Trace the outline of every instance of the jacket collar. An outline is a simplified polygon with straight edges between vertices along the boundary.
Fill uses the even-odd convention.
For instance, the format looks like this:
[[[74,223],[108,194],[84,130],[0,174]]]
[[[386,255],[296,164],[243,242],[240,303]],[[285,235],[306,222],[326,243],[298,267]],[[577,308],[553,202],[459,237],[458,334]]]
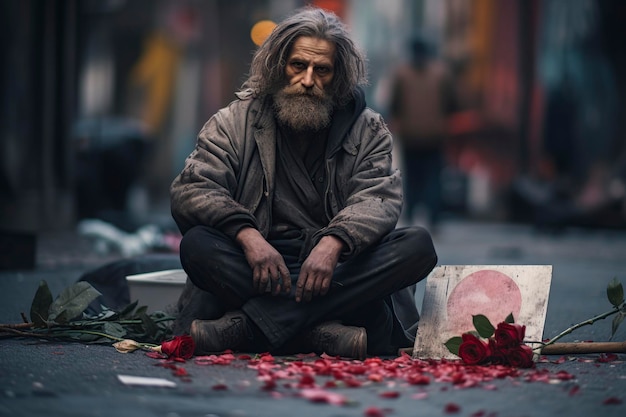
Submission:
[[[338,151],[342,144],[348,153],[354,153],[353,147],[345,141],[346,136],[362,112],[365,108],[366,104],[363,90],[358,86],[354,93],[354,98],[349,103],[342,107],[335,109],[332,123],[329,134],[328,149],[328,158]]]

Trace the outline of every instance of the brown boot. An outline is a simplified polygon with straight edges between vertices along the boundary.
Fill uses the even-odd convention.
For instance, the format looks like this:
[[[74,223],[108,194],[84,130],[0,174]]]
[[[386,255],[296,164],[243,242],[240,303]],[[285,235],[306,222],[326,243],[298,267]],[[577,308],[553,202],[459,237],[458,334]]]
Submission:
[[[313,327],[310,331],[305,334],[304,338],[307,348],[311,349],[319,354],[324,353],[333,356],[338,356],[362,360],[366,358],[367,354],[367,335],[365,329],[361,327],[346,326],[336,322],[326,322]]]
[[[225,314],[220,319],[214,320],[194,320],[191,325],[190,334],[196,345],[196,354],[203,354],[221,352],[228,349],[237,350],[244,350],[250,347],[253,336],[247,316],[241,311],[230,311]]]

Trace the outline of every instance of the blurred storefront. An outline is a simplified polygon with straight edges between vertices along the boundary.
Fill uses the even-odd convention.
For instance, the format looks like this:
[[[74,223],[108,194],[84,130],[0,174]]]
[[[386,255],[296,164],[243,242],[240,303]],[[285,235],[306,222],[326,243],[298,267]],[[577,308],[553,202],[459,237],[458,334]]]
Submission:
[[[310,3],[336,11],[347,23],[369,58],[370,84],[366,92],[369,105],[386,115],[389,70],[407,57],[407,40],[416,33],[425,34],[454,71],[460,108],[451,125],[451,137],[447,146],[448,166],[445,183],[448,209],[455,214],[486,218],[531,220],[517,213],[510,197],[520,178],[532,179],[533,183],[556,181],[558,161],[553,157],[577,142],[574,136],[547,141],[546,119],[549,97],[560,79],[584,83],[595,81],[594,86],[575,91],[587,124],[584,133],[574,129],[572,135],[587,139],[579,155],[590,167],[575,184],[583,184],[586,176],[597,175],[601,187],[619,190],[620,160],[624,153],[624,107],[624,53],[617,39],[624,39],[624,4],[618,0],[319,0],[311,2],[300,0],[23,0],[0,2],[3,65],[0,70],[2,97],[0,157],[0,230],[41,230],[70,227],[83,214],[77,202],[77,184],[86,178],[112,177],[125,171],[111,162],[95,173],[97,155],[84,153],[131,140],[133,144],[125,154],[138,170],[119,176],[112,188],[126,193],[122,209],[144,211],[166,208],[169,183],[194,145],[196,133],[211,114],[234,98],[233,94],[244,80],[255,45],[249,33],[254,24],[263,20],[277,21],[296,8]],[[602,120],[602,153],[596,140],[594,121]],[[522,193],[516,193],[516,204],[531,204]],[[587,76],[600,70],[607,74],[603,79]],[[593,107],[604,116],[594,120]],[[593,163],[584,158],[599,156]]]

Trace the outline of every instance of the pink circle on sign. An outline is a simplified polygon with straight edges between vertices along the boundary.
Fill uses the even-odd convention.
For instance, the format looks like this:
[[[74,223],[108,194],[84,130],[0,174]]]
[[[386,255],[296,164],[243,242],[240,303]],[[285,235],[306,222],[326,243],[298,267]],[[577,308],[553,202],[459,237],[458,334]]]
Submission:
[[[480,270],[465,277],[455,286],[447,301],[447,318],[448,330],[455,335],[474,330],[472,315],[484,314],[495,327],[512,313],[516,323],[520,312],[522,300],[521,292],[515,281],[505,274],[494,270]]]

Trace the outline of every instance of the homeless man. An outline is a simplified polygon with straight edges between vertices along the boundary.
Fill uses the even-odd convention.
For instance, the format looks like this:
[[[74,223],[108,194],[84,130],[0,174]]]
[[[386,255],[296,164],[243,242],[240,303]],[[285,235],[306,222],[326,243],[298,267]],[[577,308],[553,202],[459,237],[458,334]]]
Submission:
[[[413,344],[418,317],[414,299],[415,283],[426,277],[438,261],[430,235],[421,227],[394,229],[402,207],[401,177],[392,166],[392,138],[380,115],[367,108],[360,86],[366,83],[365,62],[338,18],[332,13],[313,8],[302,9],[278,25],[254,54],[248,78],[235,100],[212,117],[200,131],[195,149],[171,187],[172,214],[183,235],[180,250],[181,262],[191,282],[203,292],[202,304],[189,330],[199,354],[229,349],[252,352],[314,352],[353,358],[396,353],[398,348]]]

